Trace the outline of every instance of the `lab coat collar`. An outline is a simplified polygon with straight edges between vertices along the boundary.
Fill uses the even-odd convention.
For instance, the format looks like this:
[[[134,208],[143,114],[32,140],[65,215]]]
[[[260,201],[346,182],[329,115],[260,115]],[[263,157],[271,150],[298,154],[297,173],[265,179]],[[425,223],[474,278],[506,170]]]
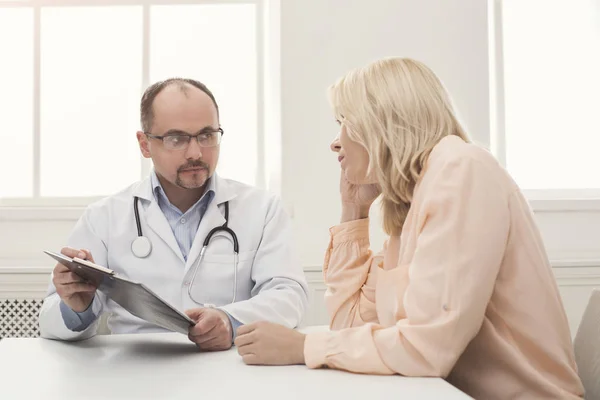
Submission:
[[[133,197],[138,197],[149,202],[145,207],[145,219],[149,227],[161,238],[183,263],[186,263],[182,255],[173,233],[164,215],[160,209],[153,193],[151,177],[149,176],[136,184],[132,191]],[[211,202],[196,233],[196,237],[204,238],[213,227],[225,224],[225,218],[219,210],[218,206],[230,200],[234,199],[237,195],[227,180],[222,179],[215,173],[212,178],[215,192],[215,198]],[[186,265],[186,271],[189,270],[190,262],[198,257],[202,243],[194,240]]]

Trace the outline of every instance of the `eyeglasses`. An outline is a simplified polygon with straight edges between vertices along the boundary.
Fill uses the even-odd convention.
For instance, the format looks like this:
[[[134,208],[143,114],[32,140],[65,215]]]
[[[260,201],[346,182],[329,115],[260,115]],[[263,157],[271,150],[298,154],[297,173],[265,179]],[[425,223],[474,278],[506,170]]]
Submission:
[[[192,138],[196,139],[200,147],[214,147],[220,144],[224,132],[222,128],[218,128],[217,130],[211,131],[207,131],[205,130],[200,133],[195,135],[191,135],[183,132],[179,133],[171,132],[161,136],[159,135],[153,135],[147,132],[143,132],[149,138],[161,140],[165,148],[169,150],[187,150]]]

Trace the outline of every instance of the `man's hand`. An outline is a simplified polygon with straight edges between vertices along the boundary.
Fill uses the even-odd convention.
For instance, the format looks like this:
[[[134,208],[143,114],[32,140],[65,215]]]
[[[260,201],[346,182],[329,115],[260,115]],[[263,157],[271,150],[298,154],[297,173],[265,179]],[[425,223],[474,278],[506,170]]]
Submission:
[[[237,331],[237,335],[235,342],[238,352],[242,356],[244,363],[252,365],[284,365],[305,364],[304,349],[305,335],[299,332],[280,325],[268,322],[259,322],[242,326]]]
[[[76,312],[83,312],[89,307],[94,298],[97,287],[69,270],[68,268],[58,262],[54,269],[52,282],[56,288],[56,292],[66,305]],[[76,257],[94,262],[92,255],[88,250],[81,249],[81,250],[65,247],[60,251],[64,255],[72,258]]]
[[[232,347],[232,327],[228,315],[223,311],[213,308],[198,308],[188,310],[184,313],[196,322],[195,326],[191,327],[189,331],[188,338],[198,346],[201,350],[213,351],[226,350]]]

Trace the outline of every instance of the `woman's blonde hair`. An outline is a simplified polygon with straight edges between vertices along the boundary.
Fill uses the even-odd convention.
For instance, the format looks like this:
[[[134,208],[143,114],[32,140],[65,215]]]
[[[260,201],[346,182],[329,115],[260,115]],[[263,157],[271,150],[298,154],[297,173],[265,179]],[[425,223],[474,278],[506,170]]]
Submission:
[[[350,72],[329,88],[329,97],[336,116],[346,127],[349,137],[365,147],[370,157],[368,174],[373,171],[382,189],[382,205],[384,229],[388,235],[399,235],[401,231],[409,209],[415,186],[422,173],[426,161],[434,146],[445,136],[456,135],[469,143],[468,137],[455,114],[450,97],[438,77],[423,63],[408,58],[390,58],[381,60]]]

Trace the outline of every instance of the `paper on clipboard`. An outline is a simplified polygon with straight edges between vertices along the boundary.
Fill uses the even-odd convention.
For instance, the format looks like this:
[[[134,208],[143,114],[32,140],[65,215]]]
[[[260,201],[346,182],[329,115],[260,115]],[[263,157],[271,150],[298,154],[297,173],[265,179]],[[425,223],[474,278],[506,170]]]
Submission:
[[[194,321],[171,305],[143,284],[121,277],[112,270],[85,260],[65,256],[61,254],[49,251],[43,251],[48,255],[87,281],[97,286],[99,290],[112,300],[137,317],[172,331],[187,334],[190,327],[196,325]]]

